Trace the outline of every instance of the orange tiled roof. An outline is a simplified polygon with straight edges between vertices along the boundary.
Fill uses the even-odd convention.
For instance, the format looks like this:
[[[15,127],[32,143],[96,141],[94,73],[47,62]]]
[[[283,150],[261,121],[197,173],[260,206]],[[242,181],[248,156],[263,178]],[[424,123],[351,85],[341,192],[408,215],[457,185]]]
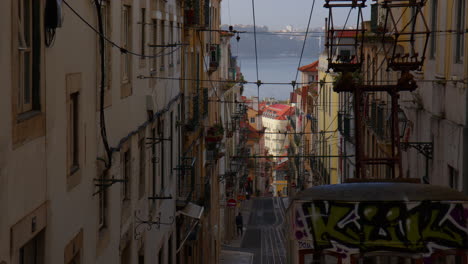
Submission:
[[[358,31],[356,30],[348,31],[350,30],[344,30],[346,31],[340,30],[335,30],[337,39],[338,38],[354,38],[358,33]]]
[[[318,68],[317,70],[319,63],[318,59],[317,61],[314,62],[310,64],[303,66],[299,68],[299,71],[304,72],[318,72]]]
[[[276,104],[266,107],[263,111],[263,116],[266,117],[278,120],[286,120],[288,115],[289,116],[293,113],[294,109],[295,108],[288,105],[280,104]]]

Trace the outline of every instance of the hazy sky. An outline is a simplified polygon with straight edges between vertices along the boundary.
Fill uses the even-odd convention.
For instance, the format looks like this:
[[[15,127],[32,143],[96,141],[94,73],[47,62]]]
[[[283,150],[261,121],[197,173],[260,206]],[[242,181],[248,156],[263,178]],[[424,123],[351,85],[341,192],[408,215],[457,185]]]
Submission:
[[[287,25],[292,25],[296,28],[306,28],[313,0],[255,0],[255,8],[256,22],[257,26],[261,25],[265,25],[274,30],[282,29]],[[222,24],[253,24],[252,7],[252,0],[222,0]],[[323,8],[324,0],[316,0],[310,27],[312,28],[325,26],[324,18],[328,16],[328,9]],[[336,15],[334,11],[335,25],[343,25],[350,8],[335,8],[340,11]],[[353,26],[356,22],[355,15],[358,11],[352,11],[350,19],[347,25]],[[370,5],[365,10],[363,19],[368,20],[370,16]]]

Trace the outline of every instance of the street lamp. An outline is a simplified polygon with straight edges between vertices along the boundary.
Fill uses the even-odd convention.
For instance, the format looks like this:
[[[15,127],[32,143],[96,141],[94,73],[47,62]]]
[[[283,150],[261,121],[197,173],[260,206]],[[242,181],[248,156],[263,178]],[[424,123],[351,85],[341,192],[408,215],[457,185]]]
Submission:
[[[240,169],[240,165],[238,161],[231,161],[230,167],[231,169],[231,171],[236,172]]]
[[[426,170],[425,174],[422,179],[424,183],[429,183],[429,159],[433,159],[433,142],[401,142],[400,145],[401,148],[406,151],[409,148],[413,148],[415,149],[426,158],[425,166]],[[409,121],[406,115],[400,107],[398,110],[398,121],[400,136],[402,139],[406,130],[407,125]]]
[[[399,132],[400,138],[403,138],[405,134],[406,129],[408,122],[407,116],[401,108],[399,108],[398,111],[397,116],[398,120]]]

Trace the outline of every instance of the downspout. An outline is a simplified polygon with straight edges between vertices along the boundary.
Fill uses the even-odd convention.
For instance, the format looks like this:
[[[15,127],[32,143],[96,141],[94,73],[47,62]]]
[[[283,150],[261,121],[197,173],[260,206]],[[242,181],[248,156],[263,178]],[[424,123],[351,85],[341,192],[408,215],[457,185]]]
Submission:
[[[465,121],[463,131],[463,176],[462,180],[463,192],[468,195],[468,85],[465,81],[464,83],[465,93]],[[464,69],[465,74],[468,70],[468,64],[465,60],[464,66],[465,70]],[[466,46],[465,49],[465,55],[468,51],[468,49]],[[462,76],[466,78],[467,75]]]
[[[467,88],[468,90],[467,84],[465,84],[465,122],[463,130],[463,192],[468,195],[468,93]]]

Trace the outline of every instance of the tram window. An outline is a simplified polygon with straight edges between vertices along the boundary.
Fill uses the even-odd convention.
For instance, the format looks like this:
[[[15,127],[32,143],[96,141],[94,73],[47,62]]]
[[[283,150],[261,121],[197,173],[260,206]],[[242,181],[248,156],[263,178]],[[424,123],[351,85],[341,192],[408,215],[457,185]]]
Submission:
[[[365,257],[360,259],[358,263],[361,264],[415,264],[417,263],[415,259],[408,258],[404,257],[394,256],[373,256],[371,257]]]
[[[463,264],[463,257],[458,255],[447,255],[443,256],[440,256],[432,259],[432,263],[435,264]]]
[[[306,254],[304,260],[304,264],[336,264],[340,263],[337,257],[329,255],[311,254]]]

